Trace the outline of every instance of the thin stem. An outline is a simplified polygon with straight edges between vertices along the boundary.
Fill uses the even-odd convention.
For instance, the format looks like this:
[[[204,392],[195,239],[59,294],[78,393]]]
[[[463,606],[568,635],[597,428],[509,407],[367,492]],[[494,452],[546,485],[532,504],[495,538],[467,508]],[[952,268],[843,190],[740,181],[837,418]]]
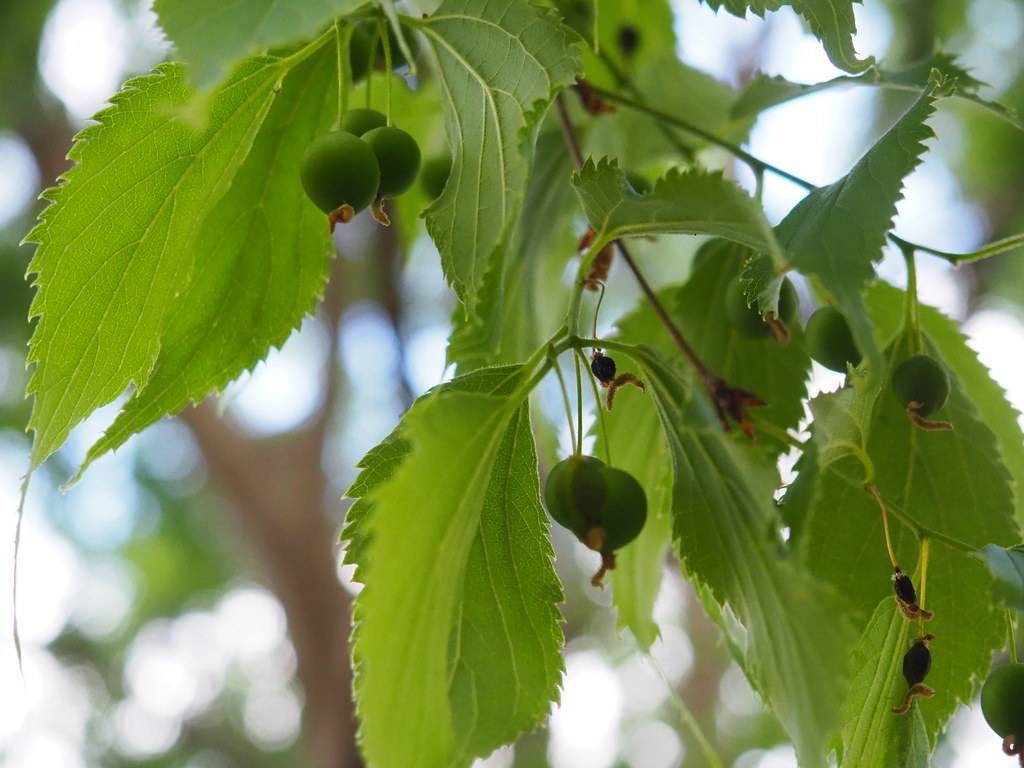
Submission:
[[[905,329],[912,333],[913,341],[913,352],[921,352],[923,345],[920,327],[915,253],[913,247],[901,247],[906,264],[907,272],[906,308],[904,323]]]
[[[599,22],[599,10],[600,0],[593,0],[593,23],[592,27],[593,43],[593,51],[595,55],[600,55]]]
[[[24,684],[24,677],[23,660],[18,619],[18,565],[22,525],[26,500],[32,474],[32,468],[26,473],[21,485],[19,502],[16,513],[16,521],[14,539],[12,571],[12,631],[19,673]]]
[[[392,61],[390,42],[389,36],[387,33],[387,20],[382,17],[379,19],[378,26],[384,51],[385,65],[385,71],[384,76],[385,80],[386,116],[386,126],[392,126],[391,111],[391,83]]]
[[[798,185],[809,191],[816,189],[817,185],[767,162],[751,154],[740,147],[694,124],[632,98],[588,83],[589,87],[593,93],[605,99],[647,114],[656,119],[699,137],[712,144],[721,147],[745,162],[754,170],[769,171]]]
[[[898,246],[908,246],[916,250],[941,258],[954,264],[958,264],[980,260],[995,255],[1011,251],[1024,246],[1024,233],[1018,233],[990,243],[975,251],[960,253],[948,252],[911,242],[890,234],[889,239]]]
[[[597,328],[600,309],[605,295],[606,287],[604,282],[598,282],[600,289],[599,296],[595,307],[592,324],[592,335],[594,338],[598,338]]]
[[[922,540],[927,539],[937,541],[956,550],[969,554],[977,553],[977,548],[958,539],[931,528],[920,523],[908,515],[897,505],[890,501],[886,505],[887,511],[917,537]]]
[[[582,379],[579,360],[575,355],[573,357],[575,370],[576,384],[577,416],[577,433],[579,436],[577,447],[577,454],[582,453],[583,433],[583,413],[582,390]]]
[[[653,656],[648,654],[648,659],[657,672],[668,689],[671,697],[684,725],[688,728],[698,745],[709,768],[723,768],[723,762],[708,739],[690,708],[686,705],[678,691],[670,682],[667,676]]]
[[[885,504],[876,486],[872,484],[867,487],[874,497],[880,509],[883,526],[886,548],[892,565],[894,569],[898,567],[898,564],[892,544],[887,511]]]
[[[573,414],[567,387],[560,366],[557,361],[557,356],[553,349],[549,357],[557,377],[562,394],[565,411],[569,428],[573,454],[578,456],[580,452],[580,443],[577,439],[577,435],[573,423]]]
[[[366,108],[370,108],[372,101],[372,92],[373,76],[376,60],[377,48],[379,41],[380,28],[378,24],[373,26],[374,31],[371,35],[366,73],[366,81],[365,104]]]
[[[317,51],[324,45],[333,38],[335,33],[332,27],[318,37],[290,55],[279,60],[279,65],[284,69],[289,69],[296,66]]]
[[[1012,664],[1018,664],[1018,656],[1015,638],[1014,617],[1012,609],[1008,608],[1005,611],[1007,629],[1008,643],[1010,659]]]
[[[587,378],[589,382],[594,400],[596,413],[602,440],[602,446],[604,450],[605,458],[605,462],[608,466],[612,466],[611,446],[608,436],[605,413],[601,403],[601,397],[593,376],[588,375]],[[582,350],[578,348],[574,350],[576,354],[583,362],[586,366],[587,362],[585,355]]]
[[[639,269],[628,249],[620,239],[615,244],[621,256],[633,274],[646,299],[665,328],[690,364],[697,370],[714,401],[717,381],[700,360],[664,307],[655,292]],[[583,165],[582,152],[565,105],[563,95],[559,94],[556,98],[556,106],[564,138],[578,171]],[[578,295],[573,297],[570,307],[570,323],[575,323],[574,312],[578,315],[578,304],[579,300]],[[578,285],[576,289],[581,293],[584,286]]]
[[[809,191],[813,191],[819,187],[811,182],[755,156],[738,146],[694,124],[651,106],[637,99],[587,83],[590,90],[601,98],[644,113],[664,123],[677,127],[729,152],[749,165],[754,172],[768,172],[785,179]],[[975,251],[963,253],[953,253],[918,244],[888,233],[887,238],[896,245],[927,253],[955,264],[974,261],[1024,247],[1024,233],[1018,233],[988,244]]]
[[[343,30],[339,21],[335,20],[334,27],[336,42],[338,85],[338,98],[336,128],[340,128],[341,122],[348,107],[348,94],[350,89],[349,76],[349,69],[347,65],[349,45],[352,31],[350,27]]]
[[[927,577],[929,557],[929,548],[930,540],[927,536],[921,537],[920,554],[920,575],[919,606],[922,611],[918,618],[919,635],[924,636],[924,622],[923,613],[926,607],[926,599]]]

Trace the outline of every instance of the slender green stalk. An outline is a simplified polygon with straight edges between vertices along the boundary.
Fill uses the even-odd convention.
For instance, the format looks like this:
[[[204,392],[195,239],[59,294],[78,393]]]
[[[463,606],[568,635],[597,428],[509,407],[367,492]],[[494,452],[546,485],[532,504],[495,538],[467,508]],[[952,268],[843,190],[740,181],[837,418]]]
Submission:
[[[21,531],[26,501],[33,469],[30,469],[26,474],[21,484],[19,502],[16,513],[16,521],[14,537],[12,571],[12,633],[19,673],[24,683],[23,659],[18,619],[18,564],[20,549]]]
[[[1018,664],[1018,656],[1015,638],[1014,618],[1012,609],[1007,608],[1005,612],[1006,616],[1007,630],[1009,651],[1011,663]]]
[[[678,690],[673,686],[665,673],[653,656],[648,655],[648,659],[657,672],[668,689],[671,698],[683,723],[690,732],[701,751],[708,768],[723,768],[723,763],[710,741],[704,733],[692,711],[683,700]]]
[[[588,375],[587,378],[590,383],[602,439],[602,446],[604,450],[605,458],[605,462],[608,466],[612,466],[612,460],[611,447],[607,431],[606,418],[599,391],[595,382],[594,377]],[[587,361],[582,349],[575,349],[576,354],[583,362],[586,366]]]
[[[923,341],[920,326],[915,252],[913,248],[901,246],[907,269],[907,285],[905,301],[905,314],[904,329],[911,332],[913,352],[918,353],[923,350]]]
[[[336,128],[340,128],[341,123],[348,106],[348,96],[350,89],[350,75],[348,63],[348,54],[352,31],[351,27],[347,26],[343,27],[339,21],[335,20],[334,27],[336,43],[338,85],[338,98]]]
[[[729,152],[749,165],[754,172],[768,172],[785,179],[809,191],[819,188],[815,184],[753,155],[740,147],[694,124],[651,106],[638,99],[596,86],[588,84],[592,92],[604,99],[646,114],[666,124],[677,127]],[[918,244],[889,233],[887,238],[898,246],[930,254],[955,264],[974,261],[1024,247],[1024,233],[1018,233],[986,245],[975,251],[964,253],[953,253]]]
[[[580,446],[581,440],[577,440],[577,434],[573,424],[573,413],[565,380],[560,367],[557,361],[557,354],[552,350],[550,359],[558,380],[561,391],[568,424],[569,428],[573,454],[580,455]]]
[[[391,107],[392,101],[391,88],[392,56],[391,52],[390,39],[387,33],[387,22],[383,17],[379,20],[378,27],[384,51],[385,65],[385,71],[384,76],[385,80],[386,118],[386,126],[392,126]]]
[[[922,536],[920,543],[920,575],[919,606],[923,612],[926,607],[926,600],[927,578],[929,560],[930,540],[927,536]],[[924,616],[919,614],[918,621],[919,636],[924,636]]]
[[[584,434],[583,417],[582,382],[579,359],[575,355],[573,356],[576,381],[577,422],[577,433],[579,437],[577,445],[577,454],[582,453],[582,446]]]
[[[334,39],[335,31],[332,27],[297,51],[279,60],[279,66],[284,70],[288,70],[296,66],[320,49],[324,45]]]

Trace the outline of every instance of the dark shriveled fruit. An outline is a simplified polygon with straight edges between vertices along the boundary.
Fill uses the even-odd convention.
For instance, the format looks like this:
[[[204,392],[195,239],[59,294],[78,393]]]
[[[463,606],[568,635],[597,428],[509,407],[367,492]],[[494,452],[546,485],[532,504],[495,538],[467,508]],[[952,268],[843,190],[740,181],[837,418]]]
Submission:
[[[380,180],[380,168],[374,150],[361,139],[345,131],[335,131],[316,138],[307,148],[301,162],[300,175],[303,187],[310,199],[324,212],[330,214],[345,206],[350,206],[353,214],[367,207],[377,194]]]
[[[394,127],[384,126],[369,131],[361,137],[372,149],[380,166],[380,179],[378,196],[382,198],[398,196],[410,188],[415,181],[419,172],[421,157],[418,145],[413,137],[405,131]]]
[[[986,721],[999,736],[1004,737],[1014,736],[1018,745],[1024,738],[1024,664],[1010,664],[999,668],[990,674],[983,687],[981,694],[981,708]]]
[[[846,373],[848,363],[857,366],[862,358],[845,317],[834,307],[826,306],[817,310],[809,319],[805,331],[807,351],[820,364],[834,371]]]
[[[950,379],[943,367],[935,359],[923,354],[915,354],[899,364],[893,372],[892,381],[892,388],[899,401],[906,407],[910,407],[913,402],[917,405],[913,409],[921,416],[928,416],[942,408],[948,398],[950,390]]]

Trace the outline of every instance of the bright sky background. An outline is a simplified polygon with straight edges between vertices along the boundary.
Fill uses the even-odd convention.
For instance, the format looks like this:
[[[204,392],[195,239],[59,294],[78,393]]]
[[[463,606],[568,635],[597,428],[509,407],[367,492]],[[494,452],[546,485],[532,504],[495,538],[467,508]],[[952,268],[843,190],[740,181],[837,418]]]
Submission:
[[[146,443],[163,447],[151,470],[168,478],[186,478],[199,459],[185,429],[162,423],[112,457],[98,462],[71,493],[57,498],[36,485],[28,500],[22,544],[20,618],[25,652],[26,686],[19,681],[10,644],[10,611],[0,611],[0,765],[6,768],[75,768],[86,765],[82,754],[92,681],[84,668],[63,665],[45,648],[69,622],[95,638],[115,633],[132,606],[135,585],[116,554],[117,547],[152,522],[153,501],[139,496],[129,476],[129,461]],[[184,719],[202,711],[227,686],[244,695],[244,726],[252,740],[271,749],[297,738],[300,702],[290,680],[295,663],[279,603],[262,586],[240,583],[212,606],[151,624],[133,640],[124,674],[128,695],[102,737],[133,757],[158,754],[174,743]],[[685,750],[674,729],[650,716],[667,698],[666,678],[675,685],[691,671],[694,653],[685,632],[670,626],[655,649],[653,662],[627,650],[614,660],[587,646],[569,647],[562,702],[552,715],[550,756],[556,768],[608,768],[619,755],[634,768],[672,768]],[[47,25],[40,63],[45,83],[80,124],[102,106],[128,72],[159,61],[164,51],[149,11],[126,18],[117,0],[61,0]],[[828,183],[846,171],[863,148],[871,91],[848,89],[809,97],[766,113],[749,142],[753,153],[815,182]],[[741,21],[688,0],[679,0],[678,32],[685,61],[728,80],[734,77],[735,55],[771,25],[765,70],[813,83],[839,74],[793,14],[781,11],[765,20]],[[222,405],[253,434],[273,434],[299,424],[316,407],[327,336],[317,320],[309,320],[287,344],[227,391]],[[333,477],[346,477],[357,457],[392,429],[400,407],[397,393],[379,385],[392,371],[396,345],[387,319],[375,307],[355,306],[348,311],[340,344],[345,368],[364,374],[354,381],[348,408],[361,415],[332,448],[329,471]],[[973,248],[985,237],[981,214],[962,201],[955,179],[939,154],[932,154],[908,182],[896,229],[906,237],[954,250]],[[973,345],[1018,408],[1024,410],[1024,355],[1006,353],[1024,349],[1022,316],[993,305],[975,314],[964,327]],[[979,78],[1002,86],[1000,64],[1024,34],[1024,8],[1011,0],[980,0],[972,5],[971,20],[985,40],[967,55]],[[934,765],[961,768],[1010,764],[975,709],[957,716]],[[0,227],[24,209],[39,177],[30,153],[13,135],[0,133]],[[447,330],[442,312],[412,331],[408,340],[408,377],[421,392],[443,376]],[[919,266],[921,298],[962,320],[966,302],[951,267],[925,256]],[[13,510],[28,451],[24,435],[0,433],[0,509]],[[859,54],[883,54],[893,30],[877,1],[856,6]],[[735,669],[722,680],[730,705],[718,715],[726,725],[758,710],[759,702]],[[803,193],[769,174],[765,200],[770,216],[779,219]],[[417,286],[444,295],[435,255],[423,247],[411,265]],[[735,768],[781,768],[796,765],[791,748],[783,747],[742,756]],[[65,453],[78,457],[115,413],[111,406],[77,430]],[[678,574],[667,577],[657,610],[665,619],[681,615],[685,593]],[[70,522],[87,551],[73,545],[45,521],[44,506]],[[901,260],[893,255],[882,264],[881,274],[901,286],[905,278]],[[813,389],[835,388],[840,378],[816,366]],[[511,751],[503,749],[481,764],[493,768],[511,765]],[[7,566],[0,575],[0,596],[11,592]],[[0,357],[0,386],[13,375]],[[10,563],[10,539],[4,536],[2,563]]]

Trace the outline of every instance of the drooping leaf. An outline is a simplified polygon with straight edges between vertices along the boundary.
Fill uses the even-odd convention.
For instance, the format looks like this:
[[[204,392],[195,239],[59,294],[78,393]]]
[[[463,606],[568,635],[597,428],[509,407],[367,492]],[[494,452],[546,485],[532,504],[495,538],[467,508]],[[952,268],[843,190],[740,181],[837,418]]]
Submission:
[[[271,347],[279,346],[313,309],[326,281],[332,247],[322,213],[305,198],[297,172],[304,149],[316,135],[328,131],[336,113],[336,64],[333,50],[325,49],[289,73],[228,193],[206,214],[193,245],[199,257],[192,280],[178,298],[167,319],[158,357],[146,385],[137,389],[112,426],[90,450],[79,474],[94,460],[167,414],[172,416],[188,404],[224,388],[230,381],[262,360]]]
[[[63,443],[71,428],[133,384],[139,390],[146,385],[158,357],[167,320],[191,278],[203,220],[229,188],[275,98],[275,81],[284,73],[279,59],[261,58],[250,61],[212,97],[208,127],[199,130],[178,115],[192,95],[181,65],[163,64],[152,74],[130,80],[77,139],[69,155],[76,165],[43,197],[51,202],[25,241],[39,244],[29,268],[38,289],[30,311],[38,320],[27,359],[36,365],[26,391],[35,397],[29,428],[35,433],[31,464],[38,466]]]
[[[477,312],[478,296],[497,249],[504,247],[517,219],[528,175],[536,126],[557,91],[572,82],[579,67],[575,38],[551,13],[522,0],[447,0],[419,26],[437,59],[439,77],[445,100],[446,129],[453,152],[452,170],[445,191],[426,212],[427,228],[440,252],[444,274],[471,315]]]
[[[780,0],[702,0],[717,10],[723,7],[731,13],[742,18],[748,10],[760,16],[767,11],[776,11],[784,5],[790,5],[807,23],[814,35],[821,41],[830,60],[836,67],[851,73],[862,72],[874,63],[873,57],[859,59],[853,45],[853,35],[857,32],[852,4],[860,0],[791,0],[787,2]]]
[[[686,384],[653,352],[640,348],[636,356],[660,415],[669,446],[673,469],[674,543],[686,574],[700,586],[699,594],[714,601],[708,613],[719,618],[750,680],[793,739],[802,766],[824,766],[829,738],[839,727],[838,698],[844,689],[846,656],[852,638],[845,620],[843,601],[782,556],[780,543],[770,532],[778,527],[770,499],[778,478],[773,464],[762,454],[725,436],[708,404],[691,400]],[[724,619],[724,606],[736,617],[743,629]]]
[[[847,175],[830,185],[816,189],[794,207],[777,228],[778,240],[788,252],[793,264],[801,271],[818,277],[848,321],[859,348],[870,364],[871,375],[877,375],[881,362],[861,294],[874,274],[873,262],[881,258],[886,236],[891,227],[897,201],[901,199],[903,180],[919,163],[925,147],[923,142],[934,135],[925,122],[934,110],[933,103],[941,92],[938,84],[921,96],[884,136],[864,155]]]
[[[597,234],[595,247],[615,239],[663,234],[706,234],[715,235],[781,258],[778,245],[759,205],[740,188],[717,173],[673,170],[657,181],[652,191],[644,195],[636,194],[614,160],[604,159],[596,163],[589,159],[580,172],[573,177],[573,183],[589,223]]]
[[[485,370],[422,397],[400,424],[401,456],[391,449],[368,456],[357,487],[368,494],[355,530],[360,546],[359,574],[369,585],[357,598],[355,644],[357,702],[362,721],[361,740],[368,761],[380,766],[467,766],[474,756],[485,755],[542,719],[556,695],[561,672],[559,618],[555,606],[562,594],[552,567],[546,516],[539,502],[536,460],[527,406],[510,397],[519,381],[518,368]]]
[[[1008,400],[1005,391],[992,378],[987,369],[980,361],[955,322],[934,308],[922,304],[919,309],[920,322],[942,360],[958,377],[982,420],[995,436],[1003,462],[1014,480],[1014,494],[1018,523],[1024,525],[1024,434],[1019,423],[1019,413]],[[874,323],[884,337],[893,337],[902,319],[903,292],[886,283],[876,282],[867,292],[867,301]]]
[[[449,341],[448,360],[458,363],[460,371],[472,370],[481,366],[521,362],[554,332],[561,320],[569,289],[561,278],[568,260],[574,255],[573,217],[577,210],[575,197],[570,184],[571,165],[560,131],[552,130],[541,134],[537,142],[536,161],[531,169],[519,221],[507,252],[496,251],[493,271],[486,275],[477,316],[469,317],[458,307],[452,320],[456,328]]]
[[[333,18],[349,13],[363,4],[363,0],[237,0],[233,2],[209,2],[205,0],[155,0],[154,5],[161,26],[175,46],[180,57],[189,67],[189,74],[200,86],[208,86],[225,77],[237,61],[272,47],[298,42],[313,36]]]
[[[658,638],[659,630],[653,616],[654,605],[665,569],[667,552],[671,542],[671,525],[672,485],[668,450],[657,413],[650,398],[637,390],[627,389],[616,396],[614,410],[604,413],[607,435],[598,427],[593,454],[613,466],[627,471],[640,482],[646,493],[648,504],[647,523],[638,538],[616,553],[616,568],[610,574],[613,603],[617,610],[617,626],[630,630],[642,650],[647,651]],[[618,326],[624,338],[634,338],[636,329],[629,327],[637,323],[628,320]],[[625,371],[627,361],[619,357],[620,367]]]
[[[981,549],[980,554],[995,579],[993,595],[996,600],[1005,603],[1008,607],[1024,611],[1024,544],[1008,548],[992,544]]]

